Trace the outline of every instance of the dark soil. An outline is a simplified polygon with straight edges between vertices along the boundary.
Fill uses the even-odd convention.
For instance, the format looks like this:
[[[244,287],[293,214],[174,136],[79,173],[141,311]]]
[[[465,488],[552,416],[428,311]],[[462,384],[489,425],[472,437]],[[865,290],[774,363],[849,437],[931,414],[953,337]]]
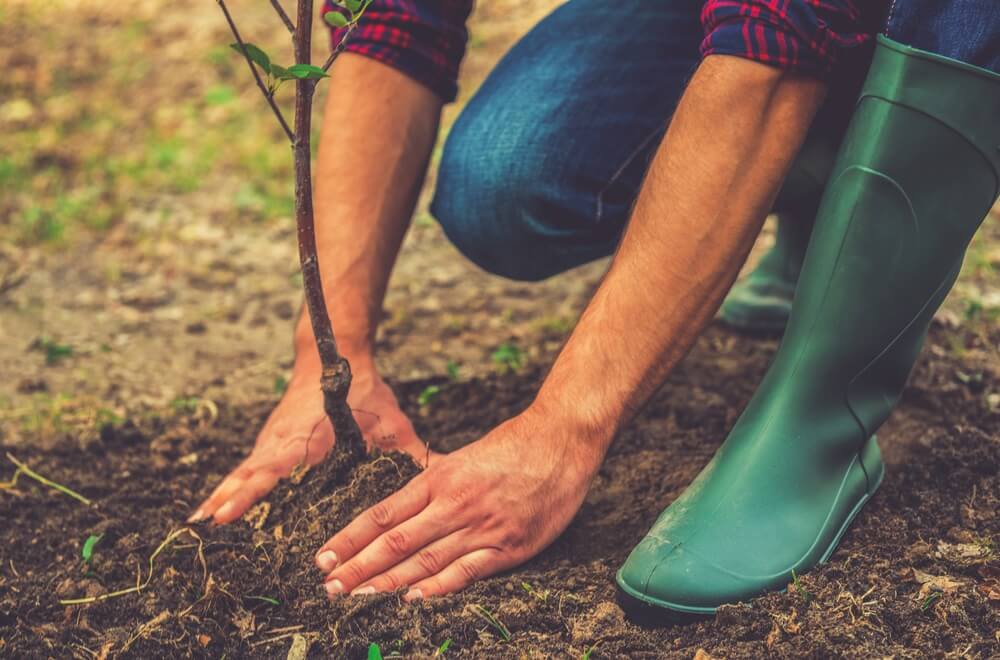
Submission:
[[[42,474],[94,500],[90,507],[21,476],[15,487],[0,492],[0,655],[11,657],[364,657],[376,641],[384,653],[426,658],[450,638],[446,657],[580,657],[592,648],[592,658],[721,656],[997,656],[1000,652],[1000,567],[995,554],[1000,537],[1000,413],[990,410],[981,393],[997,390],[996,373],[969,374],[943,351],[926,350],[898,411],[880,435],[890,469],[882,489],[860,516],[829,563],[803,577],[787,591],[721,610],[715,618],[656,627],[628,622],[616,602],[613,574],[662,508],[675,498],[712,454],[752,392],[774,350],[776,342],[744,338],[713,327],[636,420],[620,435],[575,522],[545,553],[516,571],[486,580],[457,595],[409,605],[395,593],[327,602],[311,559],[317,546],[361,511],[401,485],[418,471],[404,456],[382,455],[354,468],[334,459],[286,483],[242,521],[224,528],[197,526],[176,535],[190,509],[249,448],[271,402],[247,408],[205,409],[188,418],[130,423],[107,429],[87,447],[68,439],[45,451],[21,445],[6,448]],[[449,450],[469,442],[529,403],[541,373],[524,373],[442,385],[442,393],[428,410],[410,406],[420,432],[436,449]],[[102,595],[137,585],[142,590],[84,605],[62,606],[60,600]],[[400,399],[413,403],[427,382],[400,383]],[[102,535],[88,564],[81,559],[81,548],[88,535]],[[509,631],[509,641],[482,616],[485,609]],[[151,566],[149,557],[169,538]]]

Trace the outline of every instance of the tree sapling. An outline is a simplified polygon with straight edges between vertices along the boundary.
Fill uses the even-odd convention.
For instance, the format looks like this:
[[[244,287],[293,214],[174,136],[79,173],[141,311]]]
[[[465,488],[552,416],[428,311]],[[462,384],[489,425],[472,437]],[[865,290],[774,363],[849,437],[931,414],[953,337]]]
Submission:
[[[313,0],[297,0],[297,13],[295,22],[287,15],[278,0],[271,0],[272,5],[292,36],[295,64],[285,67],[278,65],[259,47],[243,40],[224,0],[217,0],[236,41],[231,47],[243,55],[260,90],[291,144],[294,161],[295,183],[295,210],[300,264],[307,310],[316,342],[322,367],[320,383],[324,399],[324,411],[331,421],[339,450],[355,457],[362,457],[365,452],[365,442],[346,400],[351,380],[350,364],[339,352],[327,310],[321,279],[315,237],[311,174],[311,118],[314,93],[317,83],[328,76],[327,71],[341,52],[344,44],[372,0],[338,0],[339,11],[326,12],[324,19],[333,26],[346,29],[341,40],[322,67],[311,64],[311,40],[313,13]],[[294,127],[290,127],[275,99],[275,93],[284,81],[295,81]]]

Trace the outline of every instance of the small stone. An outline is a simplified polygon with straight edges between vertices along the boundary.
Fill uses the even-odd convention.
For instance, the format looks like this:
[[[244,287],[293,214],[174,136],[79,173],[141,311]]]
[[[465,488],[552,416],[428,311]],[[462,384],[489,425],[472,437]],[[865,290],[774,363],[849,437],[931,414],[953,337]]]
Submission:
[[[292,642],[285,660],[304,660],[307,658],[310,644],[308,638],[301,634],[297,633],[292,636]]]

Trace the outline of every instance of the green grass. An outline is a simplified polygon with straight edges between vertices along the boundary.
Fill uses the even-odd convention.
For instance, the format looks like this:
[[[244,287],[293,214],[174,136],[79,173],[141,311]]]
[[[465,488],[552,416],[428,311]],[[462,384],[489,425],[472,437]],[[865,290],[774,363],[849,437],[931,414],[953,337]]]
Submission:
[[[808,604],[813,598],[813,594],[802,585],[796,572],[793,569],[792,574],[793,583],[792,584],[793,590]]]
[[[429,406],[439,395],[441,391],[440,386],[434,385],[429,385],[422,390],[418,396],[418,404],[422,407]]]
[[[517,371],[524,365],[524,355],[520,348],[515,344],[511,342],[505,342],[498,347],[491,355],[491,360],[494,364],[499,372],[504,373],[513,371]]]
[[[91,240],[128,218],[135,209],[152,209],[166,200],[210,190],[221,182],[243,182],[231,211],[217,221],[231,222],[287,220],[292,214],[291,155],[235,54],[208,34],[184,35],[185,64],[161,64],[162,54],[149,36],[154,27],[148,21],[131,19],[123,9],[119,27],[104,29],[100,40],[73,39],[87,22],[107,23],[107,16],[83,9],[67,22],[63,13],[18,7],[0,27],[0,40],[19,39],[23,51],[43,52],[41,66],[21,59],[0,62],[0,106],[8,105],[17,118],[6,128],[0,146],[0,219],[0,241],[23,246],[70,246]],[[38,79],[37,71],[50,71],[51,77]],[[68,41],[78,45],[73,50],[59,47]]]
[[[486,622],[495,630],[502,641],[507,642],[511,640],[512,635],[508,628],[488,609],[479,605],[474,605],[472,609],[476,614]]]

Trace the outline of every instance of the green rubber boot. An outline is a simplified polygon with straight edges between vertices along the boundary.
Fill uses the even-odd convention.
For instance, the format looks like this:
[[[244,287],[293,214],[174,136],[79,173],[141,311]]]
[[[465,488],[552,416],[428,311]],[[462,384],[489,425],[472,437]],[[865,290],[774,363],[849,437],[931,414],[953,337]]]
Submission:
[[[774,245],[763,256],[753,271],[734,284],[720,309],[719,318],[728,325],[749,333],[779,333],[785,328],[790,312],[799,273],[813,223],[813,217],[807,214],[793,215],[783,213],[777,215],[777,226]]]
[[[811,132],[792,166],[774,205],[774,211],[777,216],[775,243],[761,259],[753,271],[733,286],[720,309],[719,318],[728,325],[743,331],[754,333],[777,333],[783,330],[788,320],[799,274],[825,183],[833,166],[838,144],[836,133],[826,122],[817,122],[817,129]]]
[[[831,555],[843,533],[882,480],[883,466],[874,434],[897,402],[935,312],[956,279],[967,245],[1000,191],[1000,75],[880,38],[874,60],[823,199],[801,274],[796,300],[782,344],[761,386],[716,455],[686,491],[664,511],[618,572],[617,580],[627,604],[648,604],[686,613],[712,613],[719,606],[788,586],[794,572],[803,573]]]

